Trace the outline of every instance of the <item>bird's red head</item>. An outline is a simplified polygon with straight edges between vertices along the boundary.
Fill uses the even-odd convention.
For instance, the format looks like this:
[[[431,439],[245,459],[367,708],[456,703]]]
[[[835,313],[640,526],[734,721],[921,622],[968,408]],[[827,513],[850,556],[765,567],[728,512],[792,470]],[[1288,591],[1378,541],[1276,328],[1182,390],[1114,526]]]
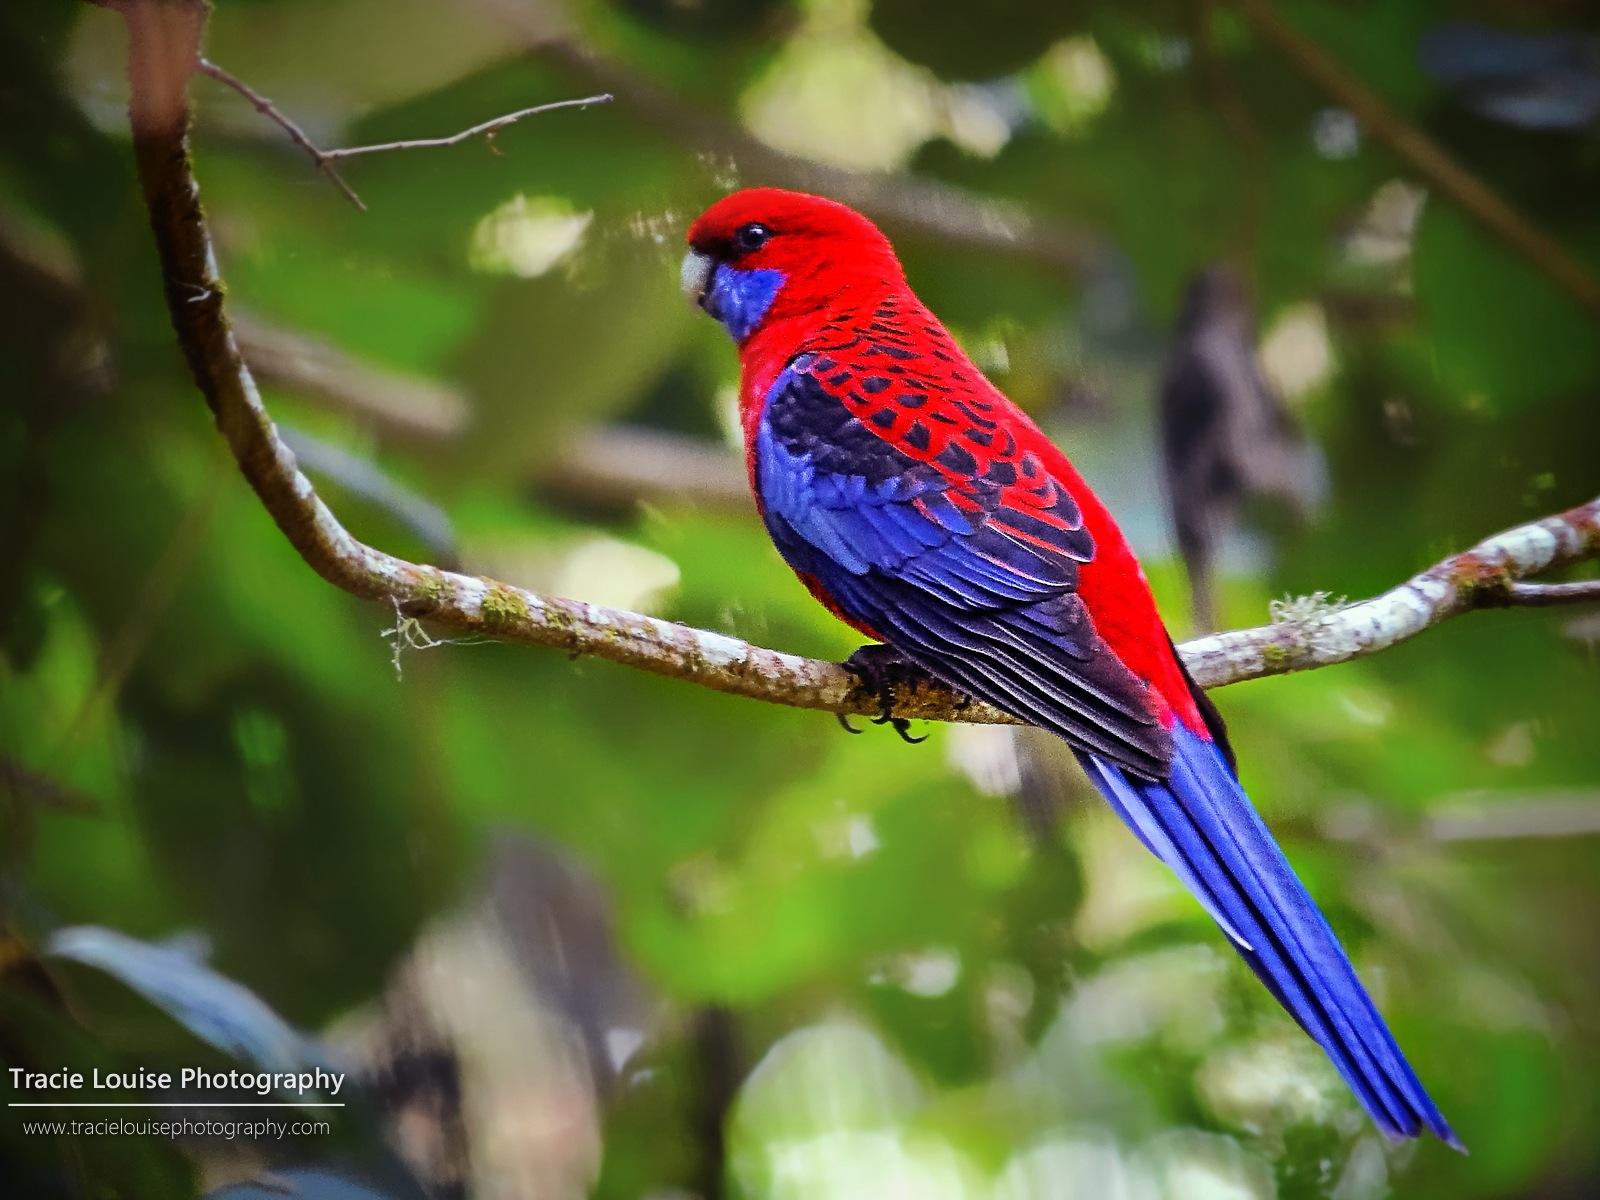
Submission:
[[[818,196],[772,188],[753,188],[734,193],[709,208],[690,227],[681,283],[686,296],[724,324],[737,343],[744,343],[754,332],[792,319],[810,317],[867,287],[903,286],[903,271],[887,239],[870,221],[846,206]]]

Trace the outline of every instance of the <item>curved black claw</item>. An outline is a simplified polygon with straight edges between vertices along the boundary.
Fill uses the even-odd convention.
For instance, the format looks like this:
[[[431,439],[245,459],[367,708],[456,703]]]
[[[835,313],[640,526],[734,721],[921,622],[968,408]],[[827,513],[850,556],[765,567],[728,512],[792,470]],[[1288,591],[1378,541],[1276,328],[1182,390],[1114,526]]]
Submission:
[[[863,732],[861,729],[851,724],[847,715],[843,713],[835,713],[836,718],[841,727],[847,732],[851,734],[859,734]]]
[[[909,722],[906,718],[892,717],[890,722],[895,731],[905,743],[913,745],[925,742],[930,735],[912,736],[909,732]]]
[[[875,697],[879,707],[879,715],[871,720],[874,725],[889,724],[907,744],[917,744],[926,740],[927,736],[911,736],[909,719],[893,715],[896,686],[916,687],[935,681],[933,676],[917,665],[901,657],[889,646],[870,643],[859,648],[842,664],[860,680],[862,689]],[[839,718],[846,728],[856,732],[840,713]]]
[[[908,733],[910,724],[909,719],[892,715],[890,712],[884,711],[878,716],[871,719],[871,723],[875,725],[890,724],[903,741],[909,744],[919,744],[927,740],[928,735],[913,736]],[[892,703],[892,692],[887,699],[883,696],[879,697],[880,704],[887,706]]]

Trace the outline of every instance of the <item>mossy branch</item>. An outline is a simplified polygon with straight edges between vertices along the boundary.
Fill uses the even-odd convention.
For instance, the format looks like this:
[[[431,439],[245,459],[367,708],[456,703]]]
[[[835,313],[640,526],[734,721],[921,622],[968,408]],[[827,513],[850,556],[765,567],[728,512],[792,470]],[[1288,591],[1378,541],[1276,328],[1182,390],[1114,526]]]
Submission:
[[[282,531],[309,565],[332,584],[356,596],[450,629],[591,656],[752,699],[843,714],[876,714],[880,703],[840,664],[782,653],[649,616],[554,597],[397,558],[354,539],[317,495],[268,415],[226,317],[223,288],[189,155],[187,83],[197,69],[207,8],[197,0],[117,0],[130,32],[131,117],[138,172],[160,258],[166,298],[179,345],[241,471]],[[1600,554],[1599,500],[1503,533],[1441,563],[1376,599],[1188,642],[1179,651],[1201,685],[1208,687],[1334,663],[1376,652],[1470,608],[1534,602],[1522,578]],[[899,690],[893,714],[904,718],[1012,724],[1008,715],[932,684]]]

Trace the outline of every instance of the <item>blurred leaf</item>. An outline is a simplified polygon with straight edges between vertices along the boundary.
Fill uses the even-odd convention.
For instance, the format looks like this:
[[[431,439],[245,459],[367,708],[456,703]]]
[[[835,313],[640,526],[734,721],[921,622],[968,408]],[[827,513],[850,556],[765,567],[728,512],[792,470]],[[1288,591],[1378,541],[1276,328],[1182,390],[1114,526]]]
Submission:
[[[286,1023],[254,993],[206,966],[200,957],[201,949],[172,942],[161,944],[144,942],[103,926],[75,926],[54,931],[47,944],[46,954],[83,963],[111,974],[155,1004],[208,1044],[266,1072],[286,1072],[326,1062],[321,1050]]]
[[[978,6],[955,0],[871,0],[870,28],[892,49],[910,61],[928,67],[945,79],[986,80],[1003,76],[1032,62],[1054,41],[1080,28],[1087,5],[1065,3],[1051,4],[1028,0],[1005,0]]]

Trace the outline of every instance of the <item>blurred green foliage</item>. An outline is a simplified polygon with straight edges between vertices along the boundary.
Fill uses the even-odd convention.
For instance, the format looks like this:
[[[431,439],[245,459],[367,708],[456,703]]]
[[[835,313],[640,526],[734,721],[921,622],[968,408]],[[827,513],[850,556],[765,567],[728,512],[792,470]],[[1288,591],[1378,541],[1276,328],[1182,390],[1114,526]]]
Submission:
[[[598,1196],[632,1198],[676,1186],[745,1197],[1195,1195],[1308,1197],[1590,1195],[1600,1179],[1600,845],[1592,836],[1444,841],[1430,835],[1441,812],[1600,801],[1600,627],[1592,610],[1480,613],[1362,663],[1239,686],[1222,695],[1248,787],[1363,969],[1419,1071],[1473,1153],[1383,1146],[1311,1047],[1049,746],[1024,744],[1052,788],[1029,820],[973,766],[1010,742],[941,728],[924,748],[602,664],[482,644],[389,653],[391,615],[336,592],[302,564],[235,473],[171,342],[121,113],[121,27],[108,10],[26,0],[0,12],[0,797],[0,1059],[6,1065],[189,1064],[204,1052],[133,992],[33,956],[51,928],[82,921],[152,939],[192,928],[213,939],[215,965],[310,1030],[370,1002],[426,921],[466,894],[491,832],[514,828],[562,846],[604,882],[622,952],[669,1013],[720,1012],[736,1031],[726,1106],[705,1111],[703,1046],[669,1016],[604,1110]],[[737,365],[720,332],[681,305],[674,272],[686,221],[745,173],[741,119],[787,149],[826,142],[834,162],[894,161],[869,186],[887,194],[910,172],[1097,230],[1111,250],[1077,279],[1037,255],[958,247],[902,218],[894,228],[914,284],[1010,392],[1060,437],[1128,525],[1178,633],[1186,593],[1163,530],[1150,412],[1163,341],[1186,280],[1220,258],[1249,279],[1264,325],[1315,304],[1331,361],[1293,400],[1330,464],[1331,503],[1302,528],[1264,511],[1235,549],[1222,600],[1226,624],[1256,624],[1282,594],[1369,595],[1488,531],[1592,498],[1600,484],[1600,343],[1592,316],[1436,194],[1386,229],[1375,201],[1408,168],[1356,131],[1341,142],[1324,97],[1225,8],[1201,4],[814,0],[754,5],[581,0],[532,8],[558,40],[531,50],[484,5],[423,0],[259,0],[218,4],[208,51],[332,145],[446,134],[503,111],[604,89],[613,69],[689,97],[701,126],[623,104],[535,117],[482,142],[345,164],[371,211],[358,213],[236,95],[198,79],[197,165],[233,306],[383,367],[448,383],[470,400],[471,422],[454,437],[419,438],[276,382],[266,396],[277,419],[356,452],[450,512],[467,568],[597,600],[650,602],[638,579],[666,563],[664,614],[789,651],[840,658],[855,642],[789,576],[752,516],[689,499],[598,513],[533,487],[574,432],[618,420],[719,437]],[[1594,133],[1514,130],[1470,115],[1420,71],[1412,48],[1424,29],[1464,15],[1532,28],[1522,5],[1417,0],[1295,0],[1282,14],[1595,269],[1600,269],[1600,158]],[[158,1139],[26,1138],[11,1115],[0,1133],[7,1195],[178,1195],[192,1169]],[[326,493],[355,533],[401,555],[424,553],[401,522],[328,484]],[[270,1148],[281,1161],[317,1161],[330,1147],[313,1140]],[[1557,3],[1536,20],[1576,29],[1593,16]],[[357,1156],[372,1130],[345,1129],[340,1152]],[[877,108],[852,107],[865,70]]]

